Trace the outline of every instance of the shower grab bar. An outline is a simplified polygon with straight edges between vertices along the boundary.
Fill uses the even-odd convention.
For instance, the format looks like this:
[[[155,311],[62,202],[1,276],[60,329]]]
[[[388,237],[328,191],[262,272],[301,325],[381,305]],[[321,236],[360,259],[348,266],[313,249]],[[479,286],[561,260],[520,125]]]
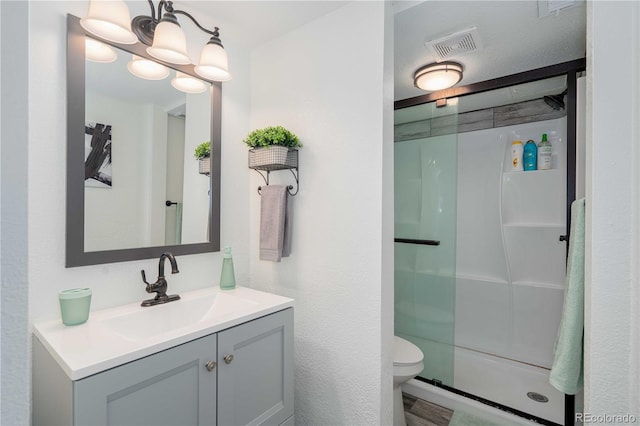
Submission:
[[[415,244],[422,245],[439,246],[441,241],[437,240],[426,240],[416,239],[398,238],[394,238],[394,242],[400,243]]]

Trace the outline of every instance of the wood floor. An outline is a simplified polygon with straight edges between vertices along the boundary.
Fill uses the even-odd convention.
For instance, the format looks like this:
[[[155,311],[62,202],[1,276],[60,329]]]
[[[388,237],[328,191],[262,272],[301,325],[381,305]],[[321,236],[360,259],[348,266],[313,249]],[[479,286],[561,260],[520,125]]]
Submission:
[[[408,426],[448,426],[452,415],[453,411],[435,404],[426,401],[407,394],[403,393],[403,400],[407,425]]]

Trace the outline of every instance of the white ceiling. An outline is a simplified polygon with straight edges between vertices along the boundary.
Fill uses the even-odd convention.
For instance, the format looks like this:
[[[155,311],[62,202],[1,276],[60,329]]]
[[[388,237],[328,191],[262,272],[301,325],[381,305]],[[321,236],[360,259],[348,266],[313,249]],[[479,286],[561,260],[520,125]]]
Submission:
[[[413,74],[420,67],[439,59],[426,48],[424,43],[471,27],[477,27],[482,47],[477,51],[445,58],[464,64],[464,78],[458,85],[465,85],[584,57],[586,46],[586,9],[583,2],[577,2],[577,6],[562,10],[559,14],[538,18],[538,1],[442,1],[433,0],[424,2],[402,1],[396,3],[394,44],[395,66],[395,100],[426,94],[413,86]]]
[[[222,41],[229,40],[250,49],[284,34],[335,10],[350,2],[329,0],[319,1],[307,0],[285,1],[257,0],[216,1],[194,0],[175,0],[173,6],[177,9],[183,9],[190,12],[199,20],[206,16],[210,22],[221,27]]]

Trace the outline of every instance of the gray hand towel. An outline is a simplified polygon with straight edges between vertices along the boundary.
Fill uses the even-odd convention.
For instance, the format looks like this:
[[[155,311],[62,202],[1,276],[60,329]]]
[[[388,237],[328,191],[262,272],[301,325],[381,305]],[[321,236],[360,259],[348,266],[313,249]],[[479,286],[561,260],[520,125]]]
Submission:
[[[285,232],[287,225],[287,187],[279,185],[262,186],[261,193],[261,209],[260,232],[260,260],[280,262],[282,255],[288,255],[288,249],[283,253],[285,238]]]

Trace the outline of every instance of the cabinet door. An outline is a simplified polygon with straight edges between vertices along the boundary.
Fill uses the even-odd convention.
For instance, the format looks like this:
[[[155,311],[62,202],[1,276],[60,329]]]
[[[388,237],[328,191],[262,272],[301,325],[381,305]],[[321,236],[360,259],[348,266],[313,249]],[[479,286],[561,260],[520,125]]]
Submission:
[[[206,368],[208,362],[216,360],[216,335],[211,335],[158,353],[75,382],[74,387],[74,424],[81,425],[216,425],[216,378],[217,366],[210,371]]]
[[[279,425],[293,414],[293,309],[289,308],[285,310],[263,317],[218,333],[218,423],[225,426],[248,425]]]

